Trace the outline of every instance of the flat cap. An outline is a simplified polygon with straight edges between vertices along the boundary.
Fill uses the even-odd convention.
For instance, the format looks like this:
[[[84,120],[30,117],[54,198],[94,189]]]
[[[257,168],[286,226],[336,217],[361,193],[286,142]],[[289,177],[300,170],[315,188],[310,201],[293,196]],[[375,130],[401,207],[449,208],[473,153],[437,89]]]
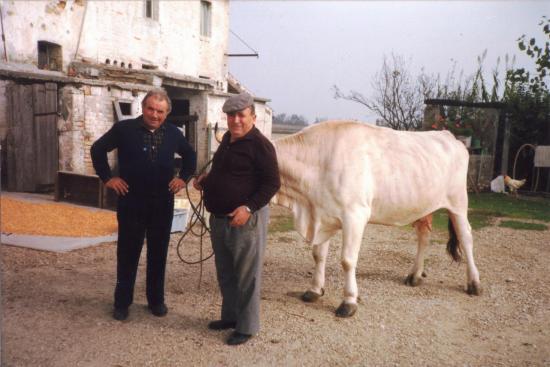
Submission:
[[[235,112],[240,111],[248,107],[253,105],[254,101],[252,96],[249,94],[244,92],[237,95],[231,97],[226,100],[221,110],[225,113],[231,113]]]

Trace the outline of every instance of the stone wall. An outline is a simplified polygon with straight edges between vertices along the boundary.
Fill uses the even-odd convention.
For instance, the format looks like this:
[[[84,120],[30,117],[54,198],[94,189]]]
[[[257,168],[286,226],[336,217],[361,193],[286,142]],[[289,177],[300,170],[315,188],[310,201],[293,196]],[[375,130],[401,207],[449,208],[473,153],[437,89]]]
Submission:
[[[132,100],[132,109],[137,115],[141,114],[141,100],[146,92],[137,92],[135,97],[131,91],[110,87],[84,85],[79,87],[73,86],[64,86],[60,92],[60,103],[61,115],[58,121],[59,139],[59,169],[86,174],[95,174],[91,161],[90,152],[91,144],[109,130],[117,119],[115,115],[113,102],[119,99]],[[109,162],[113,168],[116,160],[114,151],[109,156]]]

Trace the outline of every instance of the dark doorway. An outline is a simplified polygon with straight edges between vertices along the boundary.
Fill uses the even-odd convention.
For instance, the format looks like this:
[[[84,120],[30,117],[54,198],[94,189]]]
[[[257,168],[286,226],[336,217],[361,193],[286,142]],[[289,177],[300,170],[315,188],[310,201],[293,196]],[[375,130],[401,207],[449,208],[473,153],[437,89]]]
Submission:
[[[190,115],[190,104],[189,100],[185,99],[172,99],[172,110],[167,118],[167,122],[171,123],[175,125],[182,130],[184,135],[192,147],[196,150],[197,146],[196,127],[198,119],[198,115]]]
[[[180,99],[172,98],[172,111],[168,116],[166,121],[177,126],[183,133],[189,143],[194,150],[197,151],[197,127],[198,115],[190,115],[190,102],[186,99]],[[176,165],[177,169],[181,169],[181,158],[176,157]]]

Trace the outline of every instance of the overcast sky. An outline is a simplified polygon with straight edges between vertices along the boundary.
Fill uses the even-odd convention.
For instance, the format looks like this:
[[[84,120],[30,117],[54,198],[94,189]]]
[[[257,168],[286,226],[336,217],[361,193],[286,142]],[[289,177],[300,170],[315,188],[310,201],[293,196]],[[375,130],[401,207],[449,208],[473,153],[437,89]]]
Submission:
[[[230,14],[230,29],[259,53],[259,57],[231,57],[229,65],[230,72],[257,96],[269,98],[274,113],[303,114],[311,123],[316,117],[331,118],[347,118],[374,122],[375,116],[359,104],[333,98],[332,85],[338,85],[344,92],[353,89],[371,96],[370,82],[375,73],[380,70],[384,55],[397,54],[411,60],[410,71],[417,74],[422,66],[429,73],[439,73],[444,77],[456,59],[458,69],[470,74],[476,69],[478,56],[487,50],[487,57],[484,65],[488,72],[495,67],[497,56],[516,55],[516,66],[532,69],[533,61],[518,51],[516,40],[523,34],[538,39],[542,45],[543,34],[539,25],[542,15],[550,16],[550,1],[407,1],[401,2],[380,1],[231,1]],[[234,36],[230,35],[229,53],[251,53],[249,49]]]

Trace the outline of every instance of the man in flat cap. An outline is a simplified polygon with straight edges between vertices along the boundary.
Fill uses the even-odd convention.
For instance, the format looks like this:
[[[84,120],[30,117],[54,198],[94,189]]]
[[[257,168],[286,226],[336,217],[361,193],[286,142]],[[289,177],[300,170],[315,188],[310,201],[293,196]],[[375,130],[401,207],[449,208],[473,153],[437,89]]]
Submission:
[[[207,326],[213,330],[235,329],[226,342],[230,345],[238,345],[246,342],[259,331],[259,313],[261,274],[267,231],[269,212],[268,202],[280,187],[280,182],[276,154],[273,145],[254,125],[256,118],[253,98],[248,94],[242,93],[227,99],[222,109],[227,115],[228,132],[225,133],[213,159],[212,167],[209,173],[198,178],[194,183],[195,189],[204,190],[205,205],[210,214],[211,240],[214,252],[218,281],[222,296],[221,319],[210,322]]]

